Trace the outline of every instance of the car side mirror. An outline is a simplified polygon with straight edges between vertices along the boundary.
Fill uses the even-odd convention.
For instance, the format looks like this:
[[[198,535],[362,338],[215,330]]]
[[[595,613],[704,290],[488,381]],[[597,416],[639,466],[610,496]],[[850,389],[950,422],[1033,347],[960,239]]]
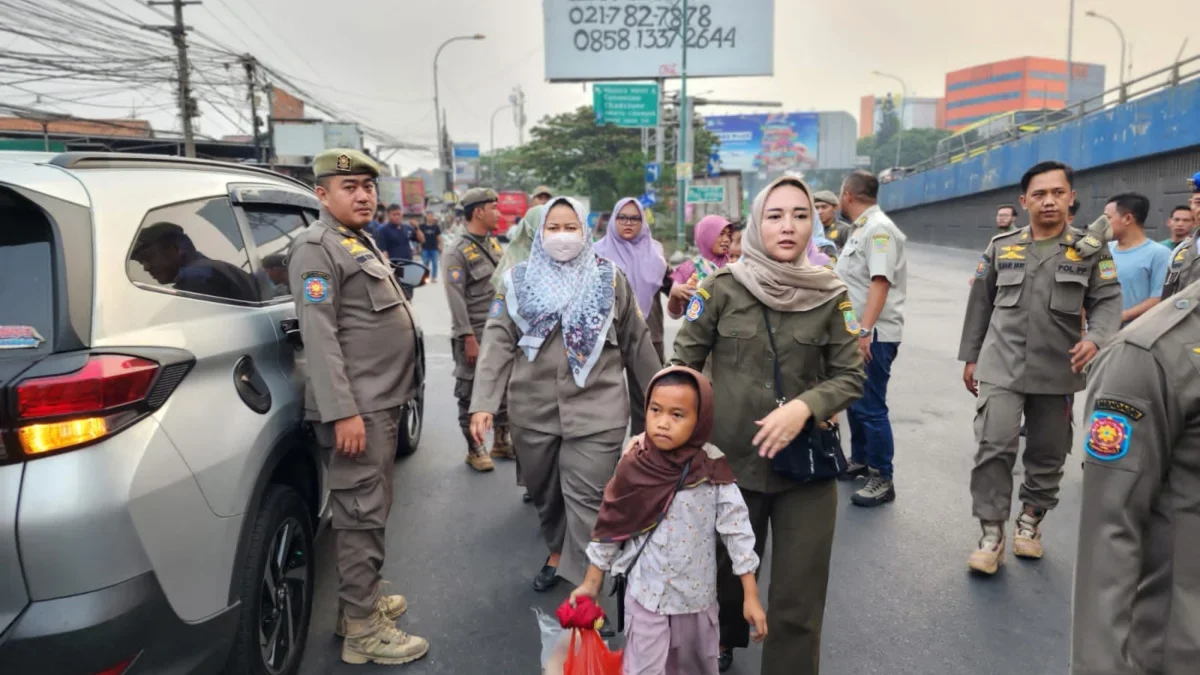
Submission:
[[[392,263],[396,277],[399,283],[410,288],[414,288],[422,285],[429,270],[424,265],[415,261],[403,260]]]

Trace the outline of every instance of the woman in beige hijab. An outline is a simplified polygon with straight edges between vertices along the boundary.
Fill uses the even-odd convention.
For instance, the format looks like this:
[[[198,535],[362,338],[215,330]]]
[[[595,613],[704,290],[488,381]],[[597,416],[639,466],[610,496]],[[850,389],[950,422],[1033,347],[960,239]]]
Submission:
[[[806,253],[813,229],[814,210],[810,189],[799,179],[787,177],[775,181],[757,196],[743,239],[742,259],[708,278],[695,293],[685,312],[686,321],[675,342],[673,364],[702,368],[710,356],[716,398],[712,442],[726,453],[749,509],[759,555],[763,556],[769,525],[773,534],[772,572],[767,607],[768,626],[761,671],[764,675],[818,675],[820,640],[837,506],[836,481],[798,483],[772,471],[771,459],[799,434],[809,420],[830,420],[861,396],[865,376],[857,345],[858,327],[843,283],[828,269],[811,264]],[[722,551],[719,575],[722,671],[732,663],[732,648],[748,646],[749,628],[742,615],[742,586]],[[782,377],[782,405],[778,402],[774,384],[776,361]],[[777,350],[771,347],[771,330]]]

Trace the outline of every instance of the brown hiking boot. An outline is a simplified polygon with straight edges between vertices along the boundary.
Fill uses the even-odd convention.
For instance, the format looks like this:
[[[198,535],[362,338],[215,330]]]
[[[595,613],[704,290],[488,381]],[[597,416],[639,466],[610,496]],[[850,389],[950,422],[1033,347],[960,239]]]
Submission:
[[[493,460],[481,448],[477,451],[473,450],[469,450],[466,456],[465,462],[473,469],[478,472],[490,472],[494,470],[495,466]]]
[[[983,523],[983,535],[979,541],[977,550],[973,551],[968,560],[968,567],[977,572],[988,575],[992,575],[996,573],[1003,561],[1005,546],[1003,527],[1003,523]]]
[[[1033,513],[1027,508],[1017,517],[1014,530],[1014,539],[1013,546],[1014,554],[1018,557],[1028,559],[1041,559],[1044,554],[1041,538],[1040,523],[1044,517],[1044,511],[1035,508]]]
[[[425,639],[408,634],[398,628],[382,612],[378,611],[367,619],[346,619],[347,636],[343,642],[342,661],[351,664],[365,664],[371,662],[384,665],[400,665],[420,659],[428,653],[429,643]]]
[[[493,446],[489,455],[495,459],[501,459],[512,460],[516,459],[515,451],[512,445],[511,436],[506,426],[497,426],[495,433]]]
[[[378,600],[376,606],[377,611],[381,611],[387,619],[393,622],[405,613],[407,609],[407,603],[406,598],[402,595],[381,595]],[[343,612],[339,610],[339,614],[335,629],[335,634],[339,637],[346,637],[347,633],[347,618]]]

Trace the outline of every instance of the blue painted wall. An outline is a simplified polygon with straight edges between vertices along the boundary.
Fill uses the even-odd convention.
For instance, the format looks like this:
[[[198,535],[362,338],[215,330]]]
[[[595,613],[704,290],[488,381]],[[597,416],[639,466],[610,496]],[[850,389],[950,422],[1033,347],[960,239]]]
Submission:
[[[894,211],[1016,185],[1025,171],[1038,162],[1049,160],[1063,161],[1079,171],[1200,145],[1200,79],[1079,119],[1050,131],[1028,136],[964,161],[917,174],[881,186],[880,203],[886,211]]]

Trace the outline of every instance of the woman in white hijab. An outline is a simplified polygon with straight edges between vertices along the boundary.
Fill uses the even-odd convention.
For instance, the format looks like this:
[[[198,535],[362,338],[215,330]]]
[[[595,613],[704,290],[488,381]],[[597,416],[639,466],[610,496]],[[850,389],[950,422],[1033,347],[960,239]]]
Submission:
[[[482,439],[507,390],[511,431],[523,478],[537,508],[550,557],[534,580],[534,590],[549,591],[561,576],[577,586],[583,580],[588,564],[586,549],[599,512],[604,486],[613,475],[630,418],[630,398],[625,380],[636,389],[635,404],[641,405],[644,390],[661,366],[629,282],[614,264],[595,255],[581,205],[565,197],[548,202],[538,221],[529,258],[505,273],[503,289],[493,304],[477,366],[472,404],[472,433]]]

